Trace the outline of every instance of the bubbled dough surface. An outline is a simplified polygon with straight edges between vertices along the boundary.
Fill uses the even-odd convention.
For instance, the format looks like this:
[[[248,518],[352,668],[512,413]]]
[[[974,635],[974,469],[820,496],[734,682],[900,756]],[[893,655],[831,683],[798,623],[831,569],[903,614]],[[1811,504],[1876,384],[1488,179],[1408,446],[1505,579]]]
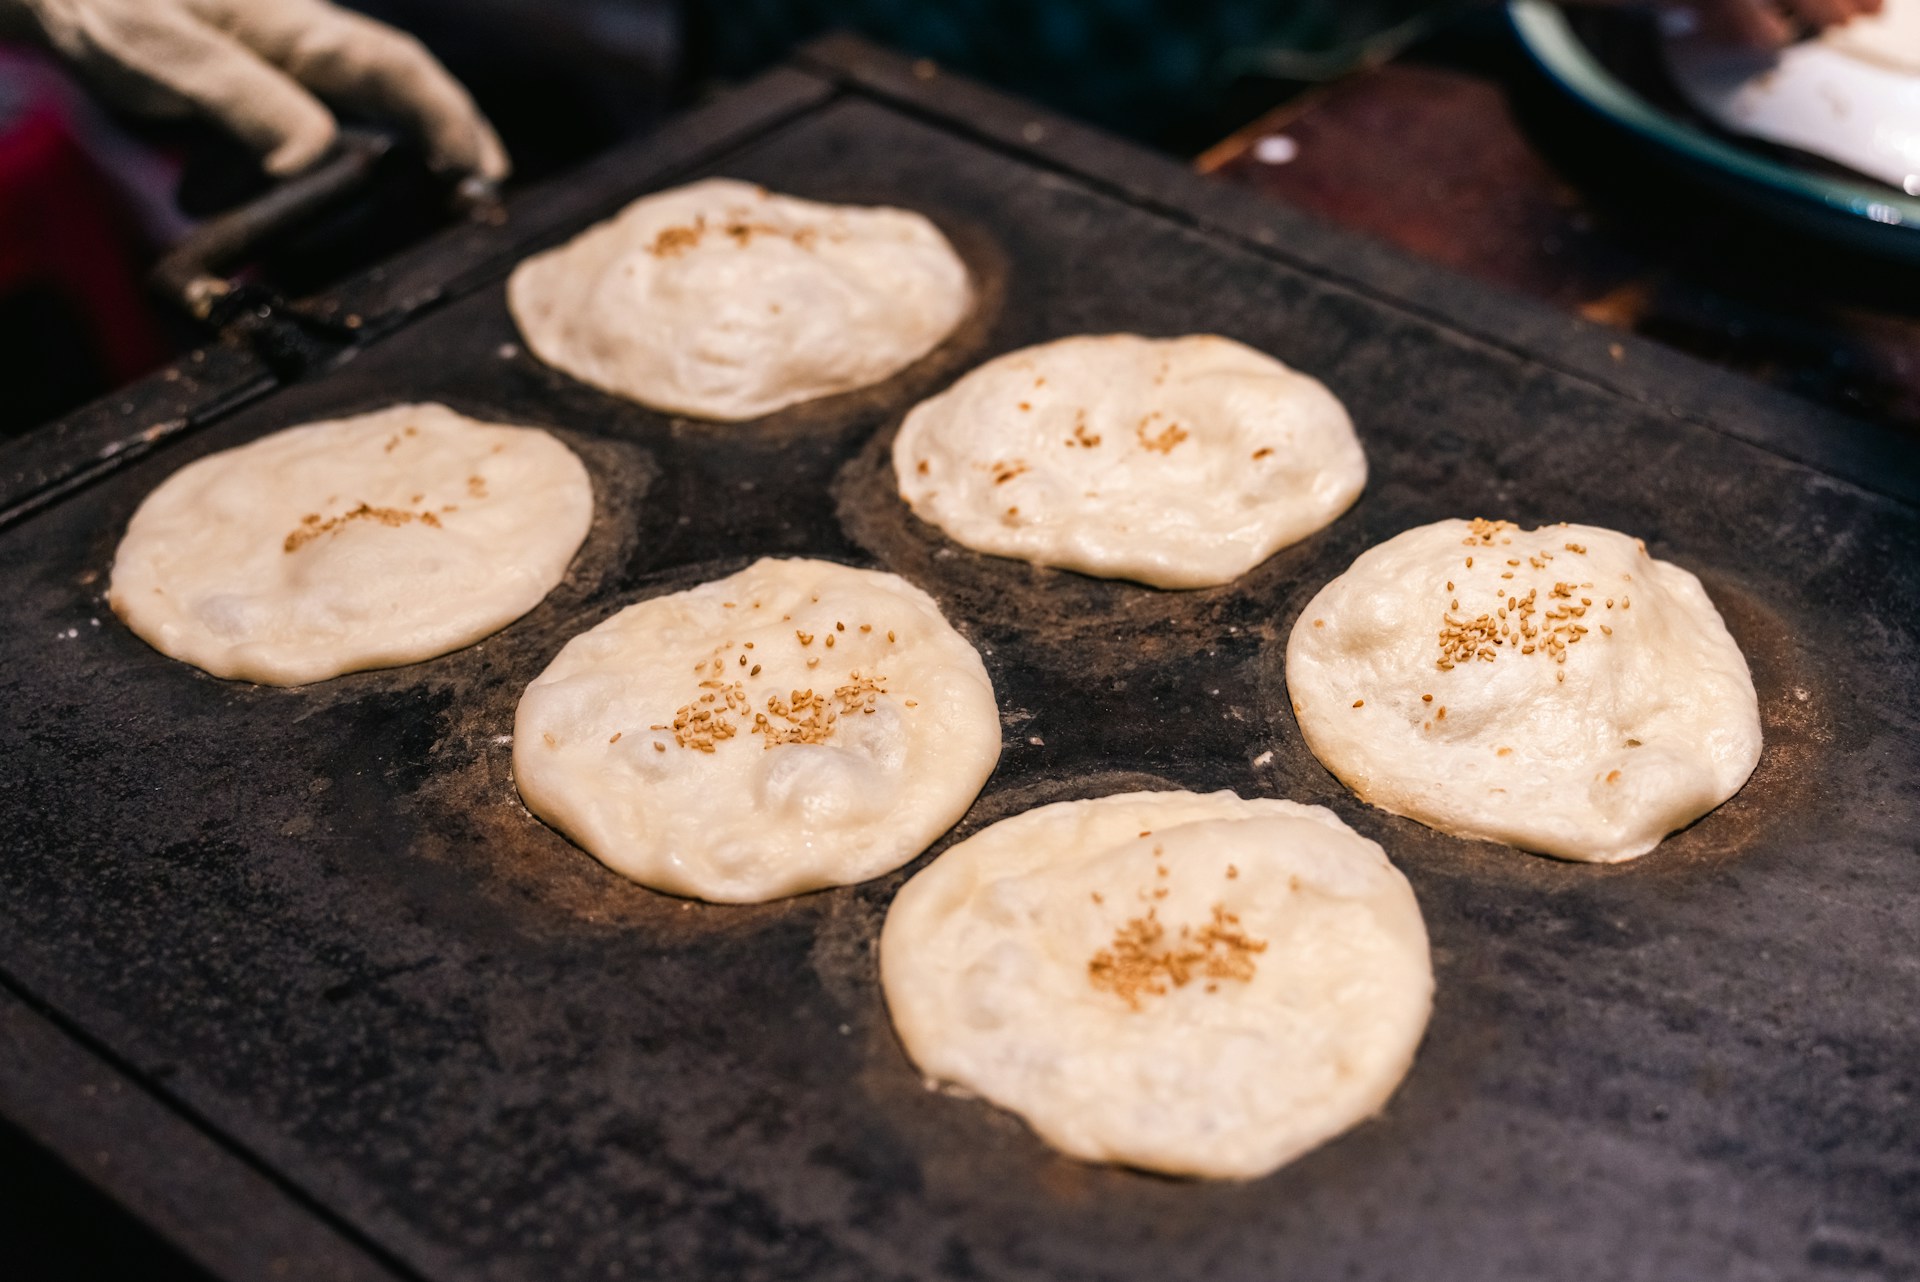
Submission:
[[[958,1084],[1023,1117],[1047,1142],[1072,1157],[1208,1178],[1252,1178],[1265,1174],[1380,1110],[1408,1069],[1430,1012],[1433,982],[1425,926],[1410,887],[1376,844],[1351,831],[1328,810],[1277,800],[1249,800],[1226,793],[1134,793],[1044,806],[993,825],[944,853],[901,889],[880,937],[882,981],[894,1025],[915,1065],[930,1077]],[[1089,961],[1150,904],[1160,923],[1204,925],[1216,904],[1239,916],[1240,929],[1267,944],[1250,979],[1168,986],[1164,995],[1142,994],[1139,1008],[1090,982]]]
[[[932,350],[960,323],[973,299],[965,266],[938,228],[918,213],[893,208],[828,205],[774,194],[742,182],[714,178],[645,197],[565,244],[520,263],[507,284],[510,309],[531,350],[542,360],[602,390],[668,411],[721,420],[754,418],[792,404],[880,382]]]
[[[1449,520],[1411,530],[1366,552],[1308,603],[1289,639],[1285,671],[1291,699],[1307,744],[1329,769],[1366,801],[1456,835],[1483,838],[1573,860],[1613,862],[1634,858],[1732,796],[1755,768],[1762,748],[1757,699],[1746,662],[1697,578],[1686,570],[1650,557],[1640,542],[1613,531],[1578,524],[1501,530],[1487,547],[1465,521]],[[1574,625],[1588,628],[1558,662],[1540,637],[1490,648],[1494,660],[1468,659],[1440,670],[1442,620],[1492,616],[1532,590],[1536,599],[1529,623],[1538,631],[1548,610],[1585,611],[1559,622],[1563,639]],[[1552,596],[1561,583],[1572,595]]]
[[[404,404],[353,417],[301,426],[195,461],[162,482],[140,505],[116,554],[108,602],[130,628],[158,650],[222,677],[279,685],[303,684],[358,670],[412,663],[455,650],[491,634],[531,609],[560,582],[592,523],[593,497],[586,469],[573,452],[544,430],[478,422],[437,404]]]
[[[900,494],[916,514],[976,551],[1167,588],[1196,588],[1229,582],[1279,550],[1329,523],[1355,500],[1366,482],[1366,461],[1344,407],[1321,383],[1237,342],[1208,335],[1162,340],[1110,334],[1065,339],[998,357],[910,412],[897,435],[893,455]]]
[[[964,813],[998,761],[1001,728],[991,684],[978,654],[944,619],[930,597],[897,576],[819,561],[762,559],[736,575],[629,607],[570,642],[526,691],[516,715],[513,769],[527,807],[615,870],[654,889],[721,902],[756,902],[876,877],[916,857]],[[751,727],[773,697],[792,705],[794,691],[812,690],[824,698],[855,683],[854,674],[885,682],[868,712],[841,710],[823,741],[767,744]],[[702,681],[739,689],[748,711],[727,713],[734,737],[714,740],[711,753],[683,744],[673,728],[679,709],[725,709],[727,695]]]

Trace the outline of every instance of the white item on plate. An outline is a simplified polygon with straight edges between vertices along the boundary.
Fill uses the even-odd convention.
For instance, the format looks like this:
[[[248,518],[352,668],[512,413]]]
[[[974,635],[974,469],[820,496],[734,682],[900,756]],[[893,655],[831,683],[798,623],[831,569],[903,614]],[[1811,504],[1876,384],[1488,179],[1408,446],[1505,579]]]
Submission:
[[[721,902],[757,902],[874,878],[912,860],[960,818],[990,775],[1000,751],[1000,724],[992,687],[978,653],[946,622],[932,598],[897,576],[815,560],[762,559],[737,574],[629,607],[571,641],[527,688],[515,716],[515,779],[527,807],[616,871],[654,889]]]
[[[1669,42],[1666,56],[1675,81],[1694,105],[1729,130],[1817,154],[1914,195],[1920,195],[1920,0],[1886,0],[1883,9],[1774,54],[1731,48],[1692,37]]]
[[[1642,542],[1616,532],[1586,525],[1551,525],[1528,531],[1506,522],[1448,520],[1410,530],[1367,551],[1309,602],[1290,635],[1286,658],[1287,688],[1304,737],[1315,755],[1362,799],[1445,832],[1490,840],[1572,860],[1614,863],[1641,855],[1736,793],[1759,761],[1762,743],[1757,699],[1745,659],[1695,575],[1648,555]]]
[[[1230,582],[1282,548],[1325,526],[1354,502],[1366,482],[1366,461],[1345,408],[1321,383],[1235,341],[1208,335],[1159,340],[1121,334],[1064,339],[1004,355],[967,374],[948,390],[913,408],[895,438],[893,460],[900,494],[916,514],[976,551],[1166,588],[1196,588]]]
[[[1262,1176],[1378,1112],[1409,1069],[1430,1013],[1433,984],[1426,929],[1410,886],[1379,849],[1323,808],[1223,793],[1135,792],[1044,806],[992,825],[945,852],[900,890],[881,935],[881,976],[895,1028],[918,1069],[1019,1114],[1050,1144],[1072,1157],[1185,1175],[1242,1179]]]
[[[301,685],[353,671],[417,662],[463,647],[498,630],[534,607],[560,582],[592,523],[593,495],[586,470],[572,451],[544,430],[476,421],[438,404],[403,404],[348,418],[302,425],[196,461],[170,476],[142,501],[116,553],[108,602],[132,630],[162,652],[222,677],[279,685]]]

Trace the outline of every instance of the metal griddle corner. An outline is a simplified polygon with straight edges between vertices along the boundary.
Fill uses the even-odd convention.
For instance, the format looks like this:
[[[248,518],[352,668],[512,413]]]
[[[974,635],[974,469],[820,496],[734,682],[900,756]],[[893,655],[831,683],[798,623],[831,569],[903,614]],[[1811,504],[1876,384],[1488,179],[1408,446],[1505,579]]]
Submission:
[[[927,67],[836,37],[684,119],[314,301],[359,326],[349,351],[296,377],[225,343],[0,452],[0,1111],[217,1275],[234,1279],[1046,1279],[1871,1279],[1920,1277],[1920,556],[1920,473],[1911,450],[1877,430],[1418,264]],[[896,571],[931,592],[986,658],[1006,723],[1001,765],[946,844],[1034,804],[1137,787],[1217,789],[1324,804],[1385,848],[1416,889],[1432,936],[1437,1006],[1413,1071],[1382,1114],[1262,1181],[1200,1184],[1069,1162],[987,1104],[926,1088],[890,1032],[874,949],[889,898],[928,857],[876,882],[745,908],[656,896],[604,869],[521,808],[509,772],[516,698],[568,638],[630,603],[737,569],[760,555],[811,555]],[[1286,704],[1283,643],[1305,600],[1367,547],[1419,523],[1468,515],[1613,526],[1702,577],[1754,670],[1766,752],[1744,791],[1637,863],[1577,866],[1445,836],[1358,803],[1307,752]],[[502,633],[440,660],[288,690],[222,682],[155,654],[104,603],[113,549],[139,499],[182,464],[290,424],[403,399],[438,399],[475,416],[548,425],[583,456],[596,484],[597,520],[566,583]],[[1169,593],[973,555],[911,518],[889,488],[886,446],[908,407],[991,355],[1074,332],[1225,333],[1320,377],[1349,405],[1372,464],[1368,489],[1349,514],[1225,588]],[[603,396],[528,357],[503,302],[510,267],[656,188],[721,174],[820,200],[909,206],[947,230],[981,284],[977,316],[941,350],[886,384],[737,426],[682,420]]]

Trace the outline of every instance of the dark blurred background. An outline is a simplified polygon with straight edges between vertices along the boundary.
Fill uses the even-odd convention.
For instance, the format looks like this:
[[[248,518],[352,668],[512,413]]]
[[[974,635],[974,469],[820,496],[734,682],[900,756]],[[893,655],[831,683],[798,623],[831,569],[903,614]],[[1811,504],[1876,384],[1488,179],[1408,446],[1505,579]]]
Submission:
[[[830,29],[850,29],[1173,152],[1192,155],[1301,87],[1368,55],[1381,36],[1394,43],[1424,16],[1447,11],[1446,0],[726,0],[366,0],[350,5],[418,35],[466,85],[497,126],[515,160],[515,184],[537,181],[657,124],[664,116],[779,61],[798,43]],[[0,44],[0,380],[0,441],[49,420],[151,369],[204,337],[147,293],[142,278],[157,254],[199,219],[258,193],[264,183],[248,155],[210,126],[150,123],[110,112],[53,59],[35,49]],[[445,215],[428,183],[401,162],[379,191],[292,244],[266,267],[271,284],[292,295],[308,293],[417,239]]]

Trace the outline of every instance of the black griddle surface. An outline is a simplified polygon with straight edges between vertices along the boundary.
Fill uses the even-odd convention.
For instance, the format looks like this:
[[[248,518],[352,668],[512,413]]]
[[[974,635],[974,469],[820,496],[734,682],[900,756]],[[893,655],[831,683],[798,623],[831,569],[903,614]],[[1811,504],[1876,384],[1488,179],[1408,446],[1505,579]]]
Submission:
[[[735,427],[677,420],[607,398],[533,362],[517,345],[497,270],[336,368],[233,412],[0,534],[10,593],[0,612],[1,969],[6,985],[344,1242],[371,1276],[507,1279],[1188,1279],[1902,1278],[1920,1276],[1920,858],[1915,851],[1920,520],[1911,508],[1309,268],[978,135],[978,126],[849,89],[681,176],[719,172],[815,199],[909,205],[946,227],[987,287],[979,318],[930,360],[882,387]],[[1219,788],[1325,804],[1385,847],[1416,888],[1433,940],[1437,1008],[1415,1068],[1384,1114],[1263,1181],[1202,1185],[1068,1162],[991,1106],[926,1090],[894,1040],[878,988],[874,943],[889,899],[911,872],[757,908],[681,902],[625,883],[530,817],[514,796],[508,738],[518,693],[568,638],[628,604],[786,553],[893,569],[932,592],[985,656],[1006,722],[1001,766],[949,841],[1038,803],[1135,787]],[[1752,663],[1768,739],[1757,774],[1738,797],[1635,864],[1579,867],[1443,836],[1358,803],[1307,753],[1285,704],[1283,642],[1303,602],[1365,548],[1416,524],[1472,514],[1619,527],[1701,576]],[[552,426],[586,459],[599,499],[593,532],[566,583],[527,617],[480,644],[433,662],[286,691],[222,682],[158,656],[117,623],[101,599],[113,549],[139,499],[183,463],[282,427],[398,399],[439,399],[469,414]],[[886,445],[905,408],[989,355],[1074,332],[1225,333],[1322,378],[1353,410],[1373,473],[1350,514],[1225,589],[1170,594],[972,555],[910,518],[887,485]],[[169,1229],[193,1241],[195,1216],[251,1215],[248,1202],[196,1206],[188,1189]]]

